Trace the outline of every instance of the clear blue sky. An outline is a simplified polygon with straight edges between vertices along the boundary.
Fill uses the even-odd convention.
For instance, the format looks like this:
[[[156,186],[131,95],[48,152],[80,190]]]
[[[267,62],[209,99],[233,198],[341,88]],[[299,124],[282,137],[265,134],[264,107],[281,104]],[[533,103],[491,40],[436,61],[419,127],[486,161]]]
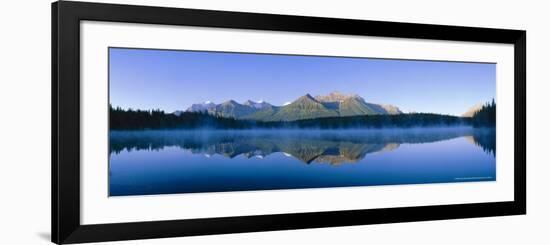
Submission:
[[[207,101],[218,103],[233,99],[241,103],[249,99],[254,101],[263,100],[275,105],[281,105],[308,93],[314,96],[336,91],[361,95],[367,102],[396,105],[404,112],[427,112],[456,115],[462,114],[475,104],[489,101],[495,97],[496,75],[496,64],[375,59],[255,54],[211,52],[132,49],[110,48],[109,66],[110,102],[113,106],[138,109],[160,109],[169,112],[177,110],[184,110],[192,104]]]

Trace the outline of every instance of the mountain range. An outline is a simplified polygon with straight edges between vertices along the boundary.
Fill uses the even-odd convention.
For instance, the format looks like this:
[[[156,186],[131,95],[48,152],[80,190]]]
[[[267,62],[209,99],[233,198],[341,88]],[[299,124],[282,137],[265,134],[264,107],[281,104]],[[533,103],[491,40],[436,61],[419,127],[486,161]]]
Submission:
[[[220,104],[216,104],[209,101],[202,103],[192,105],[185,110],[188,112],[206,112],[210,114],[240,119],[245,119],[263,121],[290,121],[328,117],[352,116],[365,115],[387,115],[402,114],[399,108],[393,105],[385,105],[370,103],[366,102],[363,98],[357,95],[347,95],[337,92],[333,92],[327,95],[319,95],[314,97],[309,94],[304,95],[291,102],[281,106],[276,106],[264,101],[260,101],[256,102],[249,100],[241,104],[233,100],[226,101]],[[179,115],[183,111],[177,111],[173,113]]]

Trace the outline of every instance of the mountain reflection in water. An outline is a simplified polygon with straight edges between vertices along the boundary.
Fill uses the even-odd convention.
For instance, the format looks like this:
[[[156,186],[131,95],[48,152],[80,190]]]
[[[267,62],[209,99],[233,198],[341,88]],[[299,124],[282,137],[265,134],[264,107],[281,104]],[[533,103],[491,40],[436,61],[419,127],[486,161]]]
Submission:
[[[465,137],[468,141],[494,156],[496,151],[495,129],[477,129],[466,127],[458,128],[404,129],[354,130],[236,130],[232,131],[222,130],[161,130],[139,131],[110,131],[110,154],[118,154],[123,151],[156,151],[175,146],[189,151],[194,154],[201,154],[207,157],[217,154],[230,158],[242,155],[248,158],[264,158],[273,153],[282,153],[287,156],[293,157],[305,163],[327,163],[333,165],[358,162],[368,154],[395,150],[402,144],[420,144],[448,140],[461,137]]]

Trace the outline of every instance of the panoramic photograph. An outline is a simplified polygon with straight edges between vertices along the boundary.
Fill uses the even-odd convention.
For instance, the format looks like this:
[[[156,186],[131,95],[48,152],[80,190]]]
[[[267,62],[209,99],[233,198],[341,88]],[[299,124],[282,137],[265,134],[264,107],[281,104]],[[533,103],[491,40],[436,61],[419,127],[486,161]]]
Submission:
[[[496,63],[489,63],[274,54],[123,48],[110,47],[109,57],[109,196],[119,196],[321,188],[496,181]]]

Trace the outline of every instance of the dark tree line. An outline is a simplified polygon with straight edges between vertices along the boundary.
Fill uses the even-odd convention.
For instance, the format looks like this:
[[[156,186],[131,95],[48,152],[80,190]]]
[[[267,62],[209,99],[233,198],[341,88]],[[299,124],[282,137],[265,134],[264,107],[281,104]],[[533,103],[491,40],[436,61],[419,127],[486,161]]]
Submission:
[[[468,119],[454,116],[426,113],[407,113],[409,114],[385,115],[370,115],[360,116],[338,117],[334,117],[311,119],[289,122],[286,123],[301,128],[318,128],[329,129],[352,128],[385,128],[397,127],[401,128],[424,127],[452,126],[467,125],[469,124]]]
[[[131,130],[154,129],[174,129],[197,128],[211,128],[218,129],[227,128],[238,129],[250,127],[245,122],[231,118],[226,118],[219,116],[210,115],[205,112],[186,112],[179,115],[172,114],[168,114],[161,110],[136,110],[130,109],[126,110],[119,108],[121,107],[114,108],[110,105],[109,112],[109,117],[110,129],[115,130]]]
[[[481,109],[473,114],[472,119],[472,125],[475,127],[495,127],[496,125],[496,104],[493,98],[492,102],[489,102],[483,105]]]
[[[178,115],[172,114],[168,114],[160,110],[137,110],[116,108],[110,107],[110,130],[117,130],[169,129],[194,129],[198,128],[213,129],[239,129],[262,128],[313,128],[332,129],[355,128],[369,128],[398,127],[402,128],[471,125],[476,118],[465,118],[447,115],[424,113],[415,113],[392,115],[373,115],[340,117],[333,117],[310,119],[287,122],[282,121],[272,122],[267,122],[247,120],[240,120],[232,118],[228,118],[217,115],[212,115],[205,112],[183,112]],[[484,114],[479,114],[477,123],[483,122],[482,115]]]

